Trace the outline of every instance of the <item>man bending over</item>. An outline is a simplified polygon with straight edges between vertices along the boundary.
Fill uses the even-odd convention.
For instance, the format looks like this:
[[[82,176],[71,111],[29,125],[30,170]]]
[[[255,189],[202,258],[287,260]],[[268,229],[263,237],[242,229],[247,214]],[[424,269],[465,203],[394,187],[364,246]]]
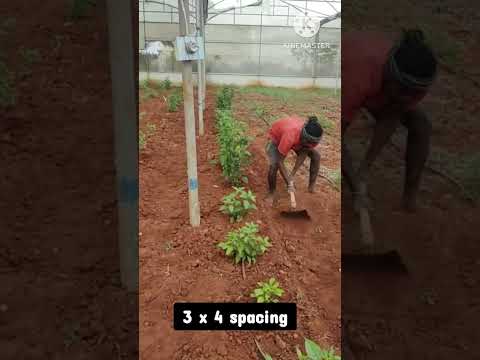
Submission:
[[[424,112],[419,109],[418,104],[428,92],[436,76],[437,62],[433,52],[425,42],[422,31],[417,30],[406,30],[396,42],[381,34],[363,31],[342,35],[342,171],[348,184],[353,191],[356,208],[367,205],[367,195],[366,186],[370,167],[395,130],[400,124],[408,130],[407,148],[405,156],[406,164],[403,198],[403,204],[406,210],[414,211],[416,207],[416,199],[422,172],[429,153],[431,125]],[[354,170],[351,157],[344,140],[344,134],[360,108],[364,108],[372,114],[376,122],[373,136],[366,154],[357,171]]]
[[[266,146],[266,150],[270,163],[268,174],[268,193],[267,201],[270,205],[274,205],[276,187],[277,173],[279,171],[287,186],[288,191],[293,191],[294,187],[293,179],[296,173],[308,156],[310,159],[310,169],[308,190],[313,194],[320,166],[320,154],[315,148],[319,143],[323,134],[323,130],[316,116],[310,116],[307,120],[297,117],[290,117],[278,120],[274,122],[268,133],[269,141]],[[296,161],[291,173],[288,173],[284,161],[287,155],[292,149],[297,155]]]

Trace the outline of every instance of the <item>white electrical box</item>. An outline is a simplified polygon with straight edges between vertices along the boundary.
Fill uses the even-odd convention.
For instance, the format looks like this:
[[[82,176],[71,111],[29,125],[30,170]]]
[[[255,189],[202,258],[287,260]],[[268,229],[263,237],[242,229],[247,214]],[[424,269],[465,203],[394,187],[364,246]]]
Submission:
[[[181,61],[204,60],[204,56],[203,37],[195,36],[181,36],[176,38],[175,48],[176,60]]]

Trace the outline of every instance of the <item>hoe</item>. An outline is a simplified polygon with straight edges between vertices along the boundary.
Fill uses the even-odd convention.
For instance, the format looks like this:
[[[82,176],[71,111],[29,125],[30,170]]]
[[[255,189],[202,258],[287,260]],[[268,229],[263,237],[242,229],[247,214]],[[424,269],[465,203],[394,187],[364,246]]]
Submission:
[[[294,191],[292,190],[293,191],[289,191],[290,199],[290,209],[286,211],[282,211],[281,214],[284,217],[294,219],[301,219],[310,220],[311,218],[306,209],[297,210],[297,207],[295,195]]]

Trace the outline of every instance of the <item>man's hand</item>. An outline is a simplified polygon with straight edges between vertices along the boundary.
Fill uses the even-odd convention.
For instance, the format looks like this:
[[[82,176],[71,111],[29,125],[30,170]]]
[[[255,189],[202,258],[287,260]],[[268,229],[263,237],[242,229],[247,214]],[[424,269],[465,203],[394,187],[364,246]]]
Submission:
[[[293,178],[299,169],[305,161],[308,155],[308,152],[305,150],[298,152],[297,157],[294,166],[290,175],[290,179],[294,180],[293,179]]]

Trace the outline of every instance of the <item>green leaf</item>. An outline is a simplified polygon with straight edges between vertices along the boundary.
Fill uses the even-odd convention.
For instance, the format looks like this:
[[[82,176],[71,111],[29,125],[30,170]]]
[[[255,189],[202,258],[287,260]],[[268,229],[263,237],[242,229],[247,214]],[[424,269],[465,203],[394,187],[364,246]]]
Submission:
[[[254,292],[255,296],[259,296],[262,295],[263,292],[262,289],[255,289]]]
[[[298,347],[297,345],[296,347],[296,353],[299,360],[303,360],[303,355],[299,348]]]
[[[308,356],[310,358],[313,360],[316,359],[320,360],[321,352],[321,350],[319,346],[314,342],[308,339],[305,339],[305,349]]]

